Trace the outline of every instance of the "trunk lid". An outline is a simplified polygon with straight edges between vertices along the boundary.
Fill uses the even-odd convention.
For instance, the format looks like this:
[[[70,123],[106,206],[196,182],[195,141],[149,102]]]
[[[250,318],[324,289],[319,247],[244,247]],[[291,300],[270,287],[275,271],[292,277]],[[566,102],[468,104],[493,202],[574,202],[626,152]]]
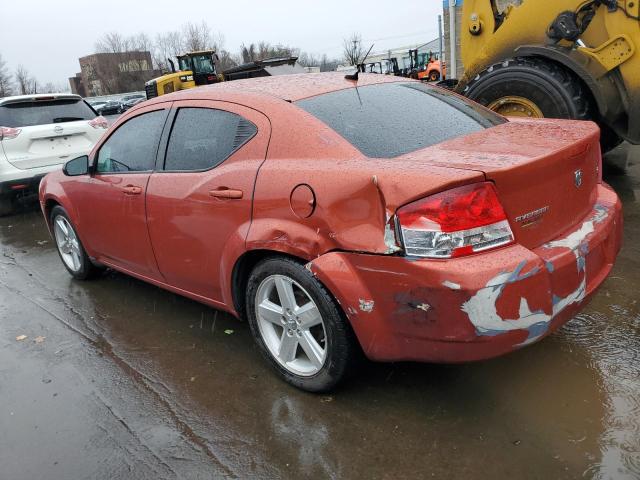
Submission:
[[[445,142],[428,149],[433,164],[455,168],[483,172],[488,180],[493,181],[517,242],[528,248],[535,248],[557,237],[577,224],[591,211],[595,202],[597,185],[601,177],[601,158],[598,127],[594,123],[550,120],[518,120]]]
[[[2,140],[2,145],[7,161],[17,168],[22,169],[29,169],[61,164],[74,157],[89,152],[101,134],[85,121],[79,122],[23,127],[17,138]]]

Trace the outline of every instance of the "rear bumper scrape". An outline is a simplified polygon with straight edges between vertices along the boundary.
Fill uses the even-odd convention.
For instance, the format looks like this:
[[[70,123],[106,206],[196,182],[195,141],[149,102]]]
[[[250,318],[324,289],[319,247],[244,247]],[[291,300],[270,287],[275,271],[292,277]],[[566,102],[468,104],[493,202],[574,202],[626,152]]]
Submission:
[[[368,357],[375,360],[388,361],[408,360],[451,363],[479,360],[498,356],[534,342],[554,331],[574,316],[602,283],[610,271],[620,248],[622,232],[621,206],[616,194],[605,186],[600,186],[595,207],[577,228],[533,250],[527,249],[518,244],[477,255],[444,261],[420,260],[397,256],[336,252],[325,254],[309,263],[308,267],[318,279],[324,283],[341,305]]]
[[[595,226],[608,218],[610,208],[602,204],[597,204],[592,212],[577,230],[566,236],[546,244],[541,248],[545,250],[561,249],[568,250],[576,257],[576,270],[580,277],[577,288],[564,297],[553,295],[551,312],[547,314],[544,310],[531,311],[526,298],[521,296],[517,318],[507,319],[498,315],[496,303],[507,285],[521,281],[538,273],[538,266],[524,275],[522,271],[527,262],[522,261],[514,271],[501,273],[489,281],[486,286],[462,305],[462,309],[468,316],[478,335],[494,336],[513,330],[526,330],[528,334],[527,339],[516,346],[522,346],[535,342],[546,334],[553,319],[570,305],[580,303],[585,299],[587,292],[586,258],[589,250],[588,237],[594,233]],[[545,263],[545,267],[549,273],[553,273],[555,269],[553,257],[544,258],[544,252],[539,252]]]

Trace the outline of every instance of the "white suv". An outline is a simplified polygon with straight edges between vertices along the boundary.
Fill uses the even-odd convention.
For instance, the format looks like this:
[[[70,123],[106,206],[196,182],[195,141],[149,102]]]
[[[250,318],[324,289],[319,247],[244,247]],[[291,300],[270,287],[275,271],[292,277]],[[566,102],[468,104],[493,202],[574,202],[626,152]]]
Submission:
[[[107,121],[101,117],[78,95],[66,94],[35,94],[0,98],[0,216],[11,212],[18,197],[37,192],[40,179],[48,173],[59,168],[67,161],[76,157],[88,154],[108,126]]]

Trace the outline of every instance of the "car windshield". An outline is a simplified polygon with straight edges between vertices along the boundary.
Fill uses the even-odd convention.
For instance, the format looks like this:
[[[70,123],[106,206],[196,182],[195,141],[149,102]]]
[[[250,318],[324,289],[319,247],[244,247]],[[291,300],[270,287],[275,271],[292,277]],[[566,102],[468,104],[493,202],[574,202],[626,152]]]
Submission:
[[[298,101],[297,105],[329,126],[367,156],[374,158],[392,158],[428,147],[452,138],[469,134],[507,122],[504,118],[474,103],[445,90],[429,87],[417,82],[405,83],[387,83],[337,91]]]
[[[83,101],[79,99],[65,99],[63,100],[43,100],[15,103],[11,103],[0,106],[0,125],[13,128],[17,128],[79,120],[91,120],[97,116],[88,105]]]

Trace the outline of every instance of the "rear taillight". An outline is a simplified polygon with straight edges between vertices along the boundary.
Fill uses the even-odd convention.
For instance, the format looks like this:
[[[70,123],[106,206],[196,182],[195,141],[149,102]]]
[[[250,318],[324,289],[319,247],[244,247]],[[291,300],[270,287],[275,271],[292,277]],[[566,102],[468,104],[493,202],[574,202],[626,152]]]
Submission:
[[[94,119],[88,122],[90,126],[97,129],[99,128],[103,129],[107,129],[108,128],[108,124],[107,120],[103,117],[99,116]]]
[[[414,202],[399,209],[397,215],[406,255],[433,258],[448,258],[464,256],[513,243],[514,238],[505,213],[499,201],[493,183],[485,182],[452,189]]]
[[[7,139],[13,139],[17,137],[20,133],[21,129],[14,128],[8,127],[0,127],[0,140]]]

